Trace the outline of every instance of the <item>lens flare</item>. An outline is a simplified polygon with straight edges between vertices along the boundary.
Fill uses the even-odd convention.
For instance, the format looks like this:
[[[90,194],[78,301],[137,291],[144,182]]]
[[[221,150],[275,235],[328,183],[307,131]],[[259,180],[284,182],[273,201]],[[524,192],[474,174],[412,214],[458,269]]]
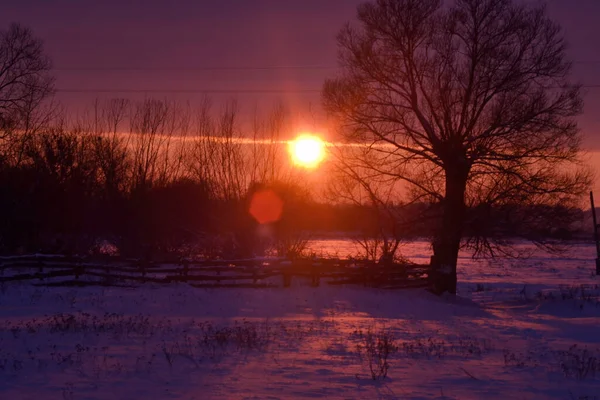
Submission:
[[[261,224],[267,224],[276,222],[280,219],[283,209],[284,204],[281,198],[273,191],[269,189],[258,191],[252,195],[249,208],[249,212],[256,221]]]

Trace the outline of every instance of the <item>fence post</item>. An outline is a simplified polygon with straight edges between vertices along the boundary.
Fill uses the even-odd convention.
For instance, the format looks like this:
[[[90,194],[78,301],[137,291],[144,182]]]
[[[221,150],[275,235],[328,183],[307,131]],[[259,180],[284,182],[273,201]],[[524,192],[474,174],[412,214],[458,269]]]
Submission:
[[[77,261],[75,265],[75,280],[78,281],[81,274],[82,275],[83,273],[83,267],[81,263],[82,262]]]
[[[593,193],[594,192],[590,191],[590,197],[592,216],[593,218],[594,238],[596,246],[597,255],[596,262],[596,275],[600,275],[600,235],[598,231],[599,227],[597,220],[596,212],[595,207]]]
[[[183,262],[183,281],[186,282],[188,281],[189,269],[189,262],[186,258]]]
[[[328,260],[322,259],[324,258],[318,259],[315,257],[312,262],[312,269],[313,279],[312,284],[316,287],[320,286],[320,281],[321,277],[325,272],[325,270],[328,266]]]
[[[145,283],[146,281],[145,276],[146,278],[146,269],[145,260],[141,258],[137,260],[137,264],[139,271],[141,274],[142,282]]]
[[[43,281],[43,276],[42,278],[44,264],[42,260],[38,259],[38,266],[39,280],[42,281]]]
[[[320,286],[320,270],[322,266],[322,263],[315,260],[314,259],[311,263],[311,286],[316,287]]]
[[[258,276],[257,278],[258,263],[256,260],[252,260],[250,264],[251,265],[252,273],[253,285],[255,285],[257,284]]]
[[[373,270],[374,264],[373,262],[372,264],[370,260],[365,260],[363,263],[362,268],[363,287],[370,287],[372,286]]]
[[[292,268],[292,262],[290,261],[281,261],[280,263],[280,267],[282,272],[283,280],[283,287],[287,287],[286,288],[291,286],[291,273],[290,269]]]

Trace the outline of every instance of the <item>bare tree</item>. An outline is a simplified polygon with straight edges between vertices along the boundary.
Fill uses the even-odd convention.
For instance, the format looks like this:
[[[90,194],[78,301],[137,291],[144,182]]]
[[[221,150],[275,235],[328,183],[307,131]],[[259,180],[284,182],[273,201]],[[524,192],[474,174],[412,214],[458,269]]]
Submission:
[[[292,121],[290,113],[282,103],[275,103],[271,111],[265,116],[255,112],[252,128],[251,146],[248,146],[250,151],[247,157],[251,166],[250,173],[252,183],[264,183],[285,182],[291,184],[298,184],[300,179],[295,174],[297,171],[289,165],[288,160],[286,137],[290,137],[294,135],[294,124]]]
[[[97,100],[94,105],[94,117],[93,121],[94,143],[94,151],[97,164],[101,171],[106,195],[113,199],[125,190],[125,186],[128,176],[130,159],[127,148],[130,136],[124,134],[124,127],[130,107],[128,99],[118,98],[114,98],[101,103]]]
[[[395,201],[400,197],[398,193],[399,188],[398,181],[373,172],[371,168],[365,168],[354,161],[368,159],[368,148],[354,146],[349,150],[342,145],[333,148],[330,153],[336,160],[330,173],[327,195],[330,202],[352,204],[367,211],[369,218],[369,223],[362,227],[360,234],[353,239],[363,250],[362,256],[371,261],[393,261],[396,256],[402,241],[398,211],[400,205]]]
[[[147,99],[134,105],[131,118],[128,145],[132,150],[133,167],[132,176],[132,188],[142,190],[148,189],[154,185],[163,185],[180,177],[183,167],[183,153],[180,134],[188,130],[189,116],[188,109],[181,108],[177,103],[152,99]]]
[[[211,196],[216,199],[228,201],[238,201],[243,197],[247,189],[249,176],[243,149],[245,145],[239,124],[238,107],[235,101],[227,102],[223,107],[220,112],[215,115],[212,111],[212,104],[209,99],[205,99],[198,111],[195,123],[195,132],[191,139],[190,149],[187,167],[195,179],[209,184],[211,189]]]
[[[42,102],[53,93],[53,79],[50,73],[51,65],[50,59],[44,54],[42,42],[34,36],[31,30],[18,24],[11,24],[7,30],[0,30],[0,140],[11,149],[3,149],[4,156],[12,150],[18,154],[14,155],[19,159],[25,149],[23,144],[33,130],[47,122],[47,118],[50,114],[49,109],[45,109],[40,113]]]
[[[583,107],[579,87],[569,81],[570,65],[565,56],[565,44],[559,26],[546,17],[544,8],[525,5],[508,0],[454,0],[449,5],[439,0],[379,0],[358,6],[358,25],[347,25],[339,34],[340,60],[343,70],[341,77],[326,81],[323,91],[325,109],[334,117],[345,140],[369,146],[355,162],[362,168],[369,168],[375,175],[403,182],[413,195],[439,203],[440,217],[434,235],[431,279],[433,291],[456,293],[456,269],[458,253],[468,220],[468,210],[482,204],[493,206],[512,204],[569,208],[575,206],[591,181],[579,158],[580,136],[575,119]],[[482,245],[471,241],[466,244]]]

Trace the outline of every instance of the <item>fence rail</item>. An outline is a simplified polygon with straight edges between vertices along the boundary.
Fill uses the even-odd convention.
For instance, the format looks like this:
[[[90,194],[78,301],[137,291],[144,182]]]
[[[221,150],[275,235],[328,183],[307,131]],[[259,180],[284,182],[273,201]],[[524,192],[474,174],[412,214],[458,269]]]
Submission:
[[[31,255],[0,257],[0,282],[31,281],[34,285],[55,286],[86,286],[93,285],[116,286],[137,286],[144,283],[163,283],[184,282],[197,287],[288,287],[292,285],[292,280],[306,282],[313,286],[319,286],[322,282],[333,285],[348,284],[387,288],[420,287],[426,286],[426,281],[428,266],[410,263],[395,263],[385,264],[347,259],[306,259],[290,260],[269,258],[237,260],[164,260],[160,262],[153,262],[115,257],[79,257],[35,254]]]

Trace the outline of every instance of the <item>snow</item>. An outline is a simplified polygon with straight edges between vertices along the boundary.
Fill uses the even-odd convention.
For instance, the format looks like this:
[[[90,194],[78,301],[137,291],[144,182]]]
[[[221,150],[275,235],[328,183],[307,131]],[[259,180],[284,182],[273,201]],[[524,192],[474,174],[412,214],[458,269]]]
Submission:
[[[566,254],[553,257],[536,252],[527,260],[476,261],[463,254],[459,260],[459,296],[437,297],[423,290],[381,290],[352,286],[323,286],[315,288],[296,280],[291,288],[247,289],[199,289],[184,285],[145,285],[141,288],[50,288],[8,283],[0,288],[0,399],[130,399],[134,398],[197,399],[482,399],[594,399],[600,396],[600,281],[594,274],[595,249],[590,243],[577,245]],[[384,355],[386,342],[389,350],[387,377],[373,380],[370,366],[378,373],[378,355]],[[405,251],[408,258],[423,261],[429,250],[419,242]],[[312,245],[337,250],[339,255],[350,251],[350,243],[326,241]]]

